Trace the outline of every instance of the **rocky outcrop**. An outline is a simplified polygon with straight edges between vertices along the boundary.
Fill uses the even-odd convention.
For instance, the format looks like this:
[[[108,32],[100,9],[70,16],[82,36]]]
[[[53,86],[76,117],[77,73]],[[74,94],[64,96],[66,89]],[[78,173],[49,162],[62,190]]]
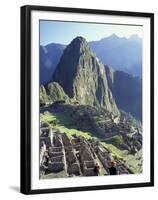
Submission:
[[[40,101],[42,105],[42,103],[44,104],[58,102],[66,102],[66,103],[70,102],[70,98],[66,95],[62,87],[56,82],[51,82],[49,83],[44,87],[45,86],[41,85],[40,90]]]
[[[46,104],[46,103],[50,101],[50,100],[47,94],[45,87],[42,85],[40,87],[40,104],[41,106]]]
[[[47,90],[47,93],[50,98],[52,102],[63,100],[66,102],[69,102],[69,98],[65,93],[62,87],[56,82],[51,82],[46,86]]]

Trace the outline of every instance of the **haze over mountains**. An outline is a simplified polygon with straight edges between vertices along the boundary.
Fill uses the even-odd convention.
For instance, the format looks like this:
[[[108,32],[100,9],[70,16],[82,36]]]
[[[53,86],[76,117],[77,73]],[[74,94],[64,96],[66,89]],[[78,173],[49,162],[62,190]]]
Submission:
[[[105,71],[106,71],[109,88],[111,89],[112,93],[118,107],[122,110],[128,113],[130,113],[137,119],[142,121],[142,79],[137,76],[138,77],[133,77],[133,76],[122,71],[117,71],[106,65],[105,67]]]
[[[67,47],[57,44],[52,44],[45,47],[41,47],[42,55],[46,56],[41,58],[41,69],[42,67],[41,76],[44,70],[44,75],[50,79],[44,81],[44,86],[41,86],[40,90],[41,100],[44,103],[50,101],[64,100],[68,102],[78,102],[82,105],[88,105],[92,106],[103,107],[108,111],[115,115],[119,115],[119,109],[132,114],[135,118],[141,120],[142,118],[141,114],[142,112],[142,89],[141,78],[130,75],[124,72],[115,70],[109,66],[103,64],[102,60],[98,58],[95,52],[90,48],[90,44],[82,37],[76,37]],[[44,64],[47,60],[47,70]],[[58,61],[57,67],[53,67],[57,64]],[[134,42],[135,40],[134,36],[133,38]],[[50,73],[52,69],[53,73]]]
[[[51,80],[52,76],[57,65],[60,59],[62,54],[65,47],[65,45],[58,44],[54,43],[52,43],[45,46],[40,46],[40,80],[41,84],[44,84]]]
[[[99,59],[103,62],[103,64],[112,66],[115,70],[123,71],[133,75],[136,76],[140,76],[141,78],[142,66],[142,39],[137,36],[138,35],[133,35],[129,38],[128,39],[124,37],[121,38],[114,34],[112,35],[104,38],[98,41],[93,41],[88,43],[91,48],[96,54]],[[55,43],[52,43],[45,46],[40,46],[40,69],[41,71],[40,76],[40,80],[41,84],[44,84],[51,80],[51,78],[56,67],[61,57],[66,46],[66,45],[59,44]]]
[[[93,51],[95,51],[97,56],[101,59],[103,63],[107,65],[111,65],[115,70],[123,71],[133,75],[136,76],[140,76],[141,78],[142,68],[142,39],[136,35],[133,35],[129,38],[128,39],[124,37],[121,38],[114,34],[109,37],[105,38],[104,38],[98,41],[90,42],[89,43],[89,44]]]

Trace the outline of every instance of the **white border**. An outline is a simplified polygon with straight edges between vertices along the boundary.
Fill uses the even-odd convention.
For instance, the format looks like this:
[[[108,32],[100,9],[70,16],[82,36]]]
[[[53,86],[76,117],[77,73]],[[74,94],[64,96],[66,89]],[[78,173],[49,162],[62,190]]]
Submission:
[[[32,11],[31,14],[31,79],[31,107],[32,105],[31,112],[32,123],[31,130],[31,189],[50,189],[54,188],[75,187],[85,186],[104,185],[122,184],[148,182],[150,181],[150,19],[141,17],[130,17],[105,15],[101,15],[87,14],[54,12],[40,11]],[[126,175],[114,176],[92,177],[70,178],[64,178],[44,180],[39,180],[39,115],[39,19],[52,20],[75,21],[90,22],[115,23],[121,24],[134,24],[143,25],[143,173],[138,175]]]

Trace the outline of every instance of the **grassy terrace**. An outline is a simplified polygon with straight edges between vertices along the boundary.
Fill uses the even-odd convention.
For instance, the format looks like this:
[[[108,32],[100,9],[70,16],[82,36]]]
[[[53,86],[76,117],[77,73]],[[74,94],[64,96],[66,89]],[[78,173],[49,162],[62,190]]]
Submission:
[[[64,115],[60,113],[53,113],[45,112],[44,114],[40,114],[41,121],[42,120],[48,122],[52,127],[53,128],[57,129],[61,132],[64,132],[68,134],[68,136],[70,136],[74,134],[78,135],[78,136],[82,135],[84,137],[88,139],[89,138],[93,138],[91,137],[96,138],[89,132],[82,131],[78,129],[77,130],[77,125],[74,125],[74,123],[73,118],[68,115],[69,114],[64,114]]]
[[[119,159],[123,159],[128,155],[128,151],[126,150],[121,150],[112,144],[106,143],[107,142],[102,142],[103,146],[106,147],[106,148],[111,150],[112,154],[118,158]]]

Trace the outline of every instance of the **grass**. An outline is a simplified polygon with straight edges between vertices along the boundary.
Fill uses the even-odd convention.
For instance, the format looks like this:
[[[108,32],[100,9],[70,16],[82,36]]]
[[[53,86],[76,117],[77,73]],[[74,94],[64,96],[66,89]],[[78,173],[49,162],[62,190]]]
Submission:
[[[126,150],[121,150],[112,144],[109,144],[105,142],[102,142],[103,146],[111,150],[113,156],[115,156],[119,159],[124,160],[129,168],[133,171],[134,174],[139,173],[141,173],[141,167],[137,165],[141,164],[141,159],[139,159],[143,156],[142,155],[141,151],[139,152],[135,155],[128,154],[128,151]]]
[[[79,136],[82,136],[88,139],[88,138],[92,138],[91,133],[87,132],[84,132],[76,129],[68,128],[64,127],[66,126],[57,126],[53,127],[56,128],[62,132],[63,134],[64,132],[67,133],[68,136],[73,136],[71,135],[75,134]]]
[[[123,145],[124,140],[122,136],[123,135],[118,135],[120,134],[113,136],[107,139],[106,138],[106,143],[111,144],[112,144],[117,147],[120,148],[121,146],[122,143]]]
[[[48,122],[51,126],[53,128],[58,129],[60,132],[65,133],[63,132],[67,133],[68,136],[73,136],[71,135],[75,134],[79,136],[82,136],[88,139],[89,138],[97,138],[93,136],[90,132],[82,131],[83,130],[78,130],[77,125],[75,127],[75,124],[73,120],[69,115],[64,113],[64,115],[61,113],[53,113],[45,112],[45,113],[40,115],[41,120]]]
[[[139,159],[142,157],[142,150],[141,150],[135,155],[129,155],[124,159],[128,164],[129,168],[135,173],[141,173],[141,168],[138,166],[141,165],[141,160],[143,159]]]
[[[128,155],[128,151],[126,150],[121,150],[112,144],[106,143],[107,142],[102,142],[103,146],[108,149],[110,149],[113,155],[114,156],[115,156],[119,159],[123,159]]]
[[[49,122],[50,124],[52,123],[56,124],[54,123],[60,124],[64,123],[65,125],[67,124],[68,126],[71,122],[72,124],[72,121],[68,115],[64,114],[64,115],[60,113],[52,113],[54,114],[47,112],[43,113],[45,114],[41,114],[41,120],[43,120]]]

